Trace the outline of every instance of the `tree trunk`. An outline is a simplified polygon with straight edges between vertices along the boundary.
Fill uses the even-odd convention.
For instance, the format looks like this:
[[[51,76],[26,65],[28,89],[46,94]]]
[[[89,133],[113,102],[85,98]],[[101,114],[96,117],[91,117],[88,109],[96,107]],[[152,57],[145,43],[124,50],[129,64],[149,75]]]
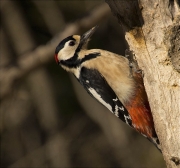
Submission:
[[[160,141],[164,158],[168,167],[180,167],[180,115],[179,117],[180,109],[180,10],[179,8],[180,2],[175,0],[165,0],[161,1],[151,0],[152,1],[144,0],[123,1],[117,0],[106,0],[112,11],[125,31],[125,37],[129,45],[130,50],[134,52],[136,58],[139,66],[144,72],[144,83],[155,123],[155,127]]]

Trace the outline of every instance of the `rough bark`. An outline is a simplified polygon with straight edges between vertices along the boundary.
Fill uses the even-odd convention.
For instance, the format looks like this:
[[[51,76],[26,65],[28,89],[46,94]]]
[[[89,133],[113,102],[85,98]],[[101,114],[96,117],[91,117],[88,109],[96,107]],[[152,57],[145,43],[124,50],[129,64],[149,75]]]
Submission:
[[[179,115],[180,109],[180,41],[180,10],[179,8],[180,2],[175,0],[166,0],[162,1],[150,0],[152,1],[144,0],[125,1],[115,0],[106,0],[112,11],[125,31],[125,37],[130,48],[134,53],[140,68],[144,71],[144,83],[150,104],[155,124],[155,126],[161,145],[164,158],[168,167],[180,167],[180,119]]]

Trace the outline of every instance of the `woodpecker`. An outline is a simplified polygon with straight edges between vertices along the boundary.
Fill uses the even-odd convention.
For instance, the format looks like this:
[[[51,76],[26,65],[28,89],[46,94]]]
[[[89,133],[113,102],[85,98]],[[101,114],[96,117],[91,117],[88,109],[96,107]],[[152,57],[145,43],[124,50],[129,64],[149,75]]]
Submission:
[[[87,45],[90,39],[90,38],[97,28],[97,26],[91,29],[82,35],[73,35],[66,38],[59,43],[55,50],[55,60],[57,64],[67,71],[73,74],[88,93],[107,108],[114,114],[124,122],[133,128],[144,136],[153,143],[160,151],[160,146],[159,141],[157,135],[155,131],[154,124],[150,108],[144,86],[143,82],[143,78],[141,73],[130,66],[129,66],[132,62],[125,57],[105,50],[99,49],[92,49],[88,50]]]

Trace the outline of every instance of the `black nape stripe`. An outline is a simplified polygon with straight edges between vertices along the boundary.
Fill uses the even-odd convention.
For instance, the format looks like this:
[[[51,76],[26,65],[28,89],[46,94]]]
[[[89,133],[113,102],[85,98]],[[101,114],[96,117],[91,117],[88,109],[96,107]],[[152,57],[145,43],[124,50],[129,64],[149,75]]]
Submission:
[[[84,62],[95,58],[101,55],[99,54],[101,53],[90,53],[92,54],[85,55],[85,57],[81,59],[77,59],[78,57],[78,55],[76,54],[71,58],[67,60],[63,61],[65,60],[60,61],[60,65],[61,64],[69,68],[76,68],[77,67]]]
[[[86,56],[79,61],[82,63],[89,60],[93,59],[101,55],[99,54],[101,53],[90,53],[92,54],[84,55]]]

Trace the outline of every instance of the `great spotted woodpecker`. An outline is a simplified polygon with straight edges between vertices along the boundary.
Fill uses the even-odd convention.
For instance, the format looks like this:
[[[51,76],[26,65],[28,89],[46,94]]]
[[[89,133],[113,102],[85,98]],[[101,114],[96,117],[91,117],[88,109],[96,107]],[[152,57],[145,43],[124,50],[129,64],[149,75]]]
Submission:
[[[73,35],[66,38],[60,42],[55,51],[55,59],[58,65],[67,71],[73,73],[76,78],[89,94],[96,99],[113,113],[124,122],[139,132],[148,139],[155,144],[158,149],[160,149],[159,141],[155,131],[154,124],[146,93],[143,82],[142,74],[135,70],[129,66],[130,63],[128,59],[123,56],[112,53],[104,50],[98,49],[94,49],[88,50],[87,45],[90,38],[96,29],[96,27],[94,27],[81,36],[77,35]]]

